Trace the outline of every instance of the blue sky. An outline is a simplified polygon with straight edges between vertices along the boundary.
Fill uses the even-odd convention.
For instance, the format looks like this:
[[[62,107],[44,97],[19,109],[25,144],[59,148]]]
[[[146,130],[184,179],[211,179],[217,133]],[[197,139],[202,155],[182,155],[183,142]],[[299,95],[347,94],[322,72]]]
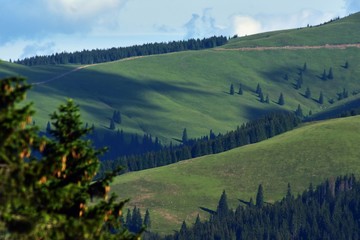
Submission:
[[[126,46],[151,42],[158,42],[208,37],[215,35],[233,36],[234,34],[243,35],[266,31],[300,27],[308,24],[315,25],[339,16],[342,17],[360,10],[360,0],[304,0],[298,1],[288,0],[164,0],[23,0],[0,0],[0,58],[8,60],[65,51],[69,52],[78,50]]]

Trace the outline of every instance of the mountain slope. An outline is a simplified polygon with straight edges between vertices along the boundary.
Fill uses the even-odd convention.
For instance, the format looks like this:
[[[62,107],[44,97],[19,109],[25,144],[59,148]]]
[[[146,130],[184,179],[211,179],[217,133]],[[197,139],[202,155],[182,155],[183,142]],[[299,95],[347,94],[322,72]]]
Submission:
[[[345,18],[329,22],[318,26],[287,30],[276,31],[257,34],[233,40],[228,44],[227,44],[225,48],[254,47],[265,46],[309,46],[331,44],[354,43],[360,43],[360,38],[359,34],[360,28],[360,14],[356,13]]]
[[[311,183],[317,184],[328,178],[351,173],[360,175],[360,151],[357,145],[360,140],[360,116],[346,118],[336,119],[310,124],[262,142],[235,149],[219,154],[206,156],[159,168],[125,174],[117,177],[112,185],[112,190],[122,196],[131,197],[130,205],[135,205],[143,209],[149,208],[152,219],[154,231],[168,233],[179,228],[182,221],[187,220],[189,224],[194,221],[198,212],[204,214],[200,207],[216,210],[217,202],[222,191],[226,190],[229,199],[242,199],[247,201],[256,194],[257,186],[262,183],[265,193],[265,200],[270,202],[279,199],[285,194],[289,182],[294,193],[302,192]],[[231,206],[235,206],[236,202],[231,202]]]
[[[287,109],[293,111],[301,104],[305,116],[310,110],[314,113],[322,111],[330,106],[327,100],[334,99],[336,104],[344,104],[347,100],[336,102],[337,94],[345,88],[350,94],[360,90],[360,83],[357,78],[360,74],[360,48],[348,48],[344,49],[321,49],[246,51],[225,51],[218,49],[199,51],[191,51],[129,59],[127,60],[89,66],[49,82],[35,86],[29,94],[29,100],[36,102],[37,114],[34,119],[39,126],[45,128],[49,113],[68,97],[73,98],[81,107],[84,122],[95,125],[97,129],[108,130],[109,120],[115,110],[120,110],[124,122],[116,127],[125,131],[141,134],[149,133],[167,143],[174,139],[181,138],[182,130],[187,127],[189,137],[198,137],[209,133],[211,128],[215,133],[231,130],[246,121],[256,118],[270,111]],[[360,31],[355,31],[358,27],[357,21],[360,13],[322,26],[301,30],[287,30],[293,36],[300,36],[303,31],[311,31],[312,35],[306,40],[318,44],[324,31],[333,32],[339,43],[355,42],[360,36]],[[39,83],[56,77],[79,67],[79,65],[68,65],[29,67],[6,63],[0,63],[0,76],[18,74],[28,77],[30,83]],[[269,94],[270,104],[261,103],[254,92],[259,83],[265,96]],[[308,68],[303,74],[302,88],[298,90],[294,87],[305,62]],[[230,84],[234,84],[236,93],[241,83],[245,95],[229,95]],[[320,78],[324,70],[328,72],[331,67],[334,74],[334,79],[325,81]],[[251,45],[252,39],[238,38],[225,47],[233,48],[235,43],[247,42]],[[280,92],[285,95],[285,105],[280,107],[277,103]],[[321,90],[325,97],[325,103],[321,106],[317,101]],[[313,94],[310,99],[305,98],[304,93],[308,86]],[[343,36],[350,30],[352,34],[351,41]],[[349,61],[349,69],[343,68],[345,61]],[[278,45],[273,41],[268,41],[269,45]],[[289,80],[284,80],[287,74]],[[357,94],[351,98],[358,98]]]

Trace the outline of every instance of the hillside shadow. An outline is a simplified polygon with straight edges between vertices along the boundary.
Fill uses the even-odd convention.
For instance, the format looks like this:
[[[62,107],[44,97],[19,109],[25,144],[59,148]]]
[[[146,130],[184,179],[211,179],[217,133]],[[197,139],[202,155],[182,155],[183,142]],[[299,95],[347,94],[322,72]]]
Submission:
[[[253,107],[246,107],[245,111],[247,112],[245,114],[247,118],[252,119],[258,119],[270,113],[275,112],[287,112],[281,108],[281,106],[276,103],[274,105],[263,103],[267,105],[267,108],[265,109],[261,109]]]
[[[209,95],[210,93],[205,90],[194,89],[192,85],[187,85],[180,83],[168,83],[164,81],[160,81],[155,79],[145,79],[139,80],[121,75],[99,72],[89,68],[73,73],[55,81],[40,85],[34,85],[31,91],[45,96],[54,95],[54,97],[57,95],[64,98],[70,98],[75,100],[80,99],[89,99],[90,102],[98,100],[101,104],[82,104],[81,109],[91,113],[99,113],[107,109],[111,110],[116,109],[120,110],[130,106],[137,108],[142,108],[146,111],[158,111],[167,112],[160,104],[155,104],[150,101],[149,93],[163,94],[169,97],[175,97],[179,93],[193,96],[202,95]],[[129,113],[128,117],[131,118],[133,114]],[[111,116],[102,116],[106,118]]]
[[[205,207],[200,207],[198,208],[212,215],[216,214],[216,211],[210,209]]]

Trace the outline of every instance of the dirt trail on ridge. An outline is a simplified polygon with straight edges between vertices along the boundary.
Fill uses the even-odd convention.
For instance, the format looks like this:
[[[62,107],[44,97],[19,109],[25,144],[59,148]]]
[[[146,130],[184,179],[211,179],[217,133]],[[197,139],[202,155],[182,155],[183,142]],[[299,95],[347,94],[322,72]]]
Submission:
[[[213,50],[220,51],[256,51],[275,50],[298,50],[317,49],[344,49],[352,47],[359,48],[360,48],[360,43],[355,43],[357,44],[328,44],[324,45],[308,46],[291,46],[271,47],[250,47],[230,48],[216,48]]]
[[[132,57],[118,60],[110,62],[97,63],[93,64],[83,65],[73,69],[72,70],[56,76],[52,78],[48,79],[44,81],[32,83],[32,85],[40,85],[44,84],[57,80],[66,76],[70,74],[86,68],[87,68],[99,65],[112,63],[116,62],[133,60],[136,59],[144,57],[142,56],[135,56],[137,57]]]
[[[344,49],[352,47],[359,48],[360,48],[360,43],[356,43],[354,44],[329,44],[313,46],[291,46],[269,47],[251,47],[229,48],[215,48],[212,50],[217,51],[255,51],[278,50],[297,50],[320,49]],[[83,65],[64,73],[49,79],[40,82],[32,83],[32,85],[40,85],[48,83],[62,78],[68,75],[81,70],[87,68],[94,66],[103,64],[107,64],[116,62],[133,60],[144,57],[145,56],[135,56],[137,57],[132,57],[118,60],[110,62],[99,63],[86,65]]]

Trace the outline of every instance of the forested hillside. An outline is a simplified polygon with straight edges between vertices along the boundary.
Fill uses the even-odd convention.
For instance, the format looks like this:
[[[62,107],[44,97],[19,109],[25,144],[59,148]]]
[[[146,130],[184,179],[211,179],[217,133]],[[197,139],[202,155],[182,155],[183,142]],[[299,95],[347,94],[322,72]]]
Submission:
[[[212,212],[210,218],[203,221],[198,216],[194,224],[189,224],[184,221],[180,229],[174,235],[163,238],[168,240],[173,239],[179,240],[184,239],[206,239],[210,240],[215,239],[326,239],[359,239],[360,201],[360,188],[359,181],[353,176],[347,176],[343,177],[333,178],[317,186],[312,185],[300,195],[297,195],[292,192],[289,184],[286,195],[282,200],[272,203],[265,202],[266,190],[260,184],[255,198],[247,202],[239,198],[239,204],[235,209],[231,209],[228,204],[227,196],[224,191],[221,196],[216,209]],[[160,239],[159,236],[153,235],[145,239]]]
[[[201,39],[190,39],[186,41],[176,41],[165,43],[152,43],[128,47],[121,47],[108,49],[84,50],[79,52],[69,53],[66,52],[53,54],[48,56],[37,56],[15,61],[15,63],[21,64],[29,66],[40,65],[69,64],[90,64],[108,62],[133,57],[176,52],[190,50],[198,50],[211,48],[223,45],[227,42],[227,38],[222,36],[218,37],[214,37]]]

